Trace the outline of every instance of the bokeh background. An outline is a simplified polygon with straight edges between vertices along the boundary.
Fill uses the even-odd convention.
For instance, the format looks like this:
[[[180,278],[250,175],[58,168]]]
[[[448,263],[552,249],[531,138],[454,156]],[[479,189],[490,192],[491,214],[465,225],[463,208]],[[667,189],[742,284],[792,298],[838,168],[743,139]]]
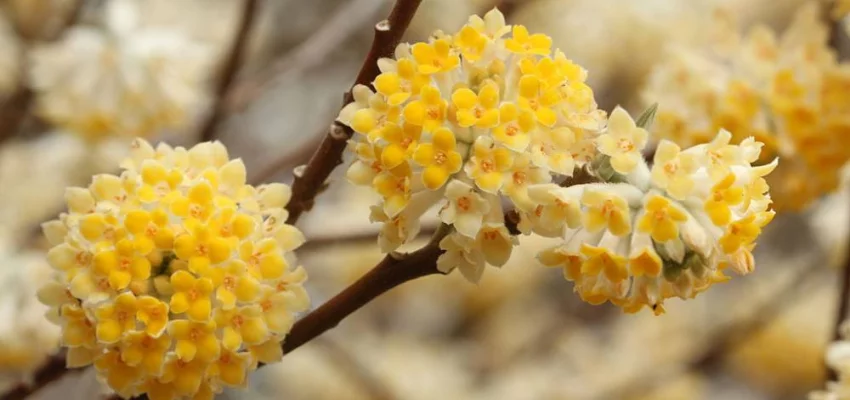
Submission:
[[[847,251],[850,204],[843,188],[800,213],[779,214],[759,242],[756,273],[716,287],[691,301],[668,300],[666,315],[625,315],[609,305],[593,306],[581,302],[558,271],[539,266],[533,255],[549,243],[545,239],[523,237],[510,262],[499,270],[488,270],[478,284],[470,284],[457,273],[423,278],[396,289],[354,314],[336,329],[285,357],[283,362],[252,374],[247,391],[225,392],[220,398],[235,399],[636,399],[798,399],[823,386],[826,373],[822,358],[834,324],[839,268]],[[384,18],[391,4],[386,0],[267,0],[262,3],[246,58],[224,100],[223,118],[215,136],[248,165],[249,177],[290,182],[293,168],[305,162],[340,108],[341,95],[350,86],[370,43],[373,23]],[[600,107],[609,111],[619,104],[638,114],[647,103],[641,92],[649,73],[664,57],[667,46],[701,46],[718,7],[734,15],[742,28],[761,22],[781,32],[804,0],[424,0],[406,38],[424,40],[435,28],[453,32],[471,15],[499,6],[510,23],[520,23],[553,37],[555,46],[586,68]],[[49,273],[44,257],[46,245],[35,232],[39,224],[61,211],[64,187],[86,184],[93,173],[114,171],[123,155],[126,137],[92,143],[38,112],[30,112],[14,135],[0,146],[0,389],[16,384],[54,351],[58,330],[44,320],[34,292]],[[127,38],[162,30],[166,41],[191,41],[193,53],[179,47],[162,61],[190,75],[191,100],[180,105],[186,121],[154,136],[175,143],[193,144],[214,100],[213,88],[237,30],[243,0],[137,0],[132,18],[108,13],[110,0],[0,0],[0,102],[11,104],[24,82],[49,79],[47,68],[65,63],[74,53],[62,40],[78,25],[93,29],[111,29]],[[337,171],[329,189],[299,225],[310,240],[298,253],[310,276],[307,286],[315,307],[354,281],[381,258],[375,238],[380,227],[368,221],[368,206],[374,200],[369,190],[348,184]],[[41,399],[92,399],[103,393],[90,371],[70,374],[33,397]],[[108,84],[78,101],[110,102]],[[86,63],[64,79],[84,79]],[[64,27],[72,14],[75,27]]]

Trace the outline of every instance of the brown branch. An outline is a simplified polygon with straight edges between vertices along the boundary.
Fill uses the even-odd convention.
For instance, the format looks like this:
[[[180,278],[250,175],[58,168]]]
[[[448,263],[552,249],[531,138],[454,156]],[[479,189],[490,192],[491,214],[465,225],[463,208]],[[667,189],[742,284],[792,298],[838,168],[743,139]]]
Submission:
[[[392,254],[388,255],[370,271],[351,285],[319,307],[297,321],[283,343],[284,353],[289,353],[323,333],[336,326],[345,318],[380,295],[404,283],[417,278],[439,273],[436,266],[437,259],[442,252],[434,242],[416,251],[399,257]]]
[[[214,94],[214,103],[200,133],[200,141],[203,142],[212,140],[220,123],[224,116],[224,112],[225,96],[233,83],[241,65],[247,53],[248,45],[258,8],[259,0],[244,0],[241,19],[236,36],[232,44],[229,56],[221,74],[219,82]]]
[[[314,32],[304,41],[278,59],[273,61],[265,68],[252,77],[236,84],[225,97],[226,107],[231,111],[243,109],[247,104],[261,96],[266,89],[283,76],[290,75],[298,75],[304,71],[317,66],[352,36],[353,32],[373,19],[386,2],[380,0],[352,0],[337,8],[331,17],[322,22],[322,26]]]
[[[288,223],[294,224],[302,213],[312,208],[316,197],[324,188],[326,180],[334,169],[342,163],[342,155],[353,132],[350,128],[338,122],[333,122],[329,128],[328,133],[303,170],[296,174],[292,187],[292,197],[287,207],[289,214]],[[378,59],[392,56],[396,47],[400,41],[401,37],[408,27],[422,0],[397,0],[388,18],[375,25],[372,46],[355,80],[355,84],[371,85],[371,83],[380,72],[377,65]],[[353,95],[350,88],[344,95],[343,106],[353,102]]]
[[[0,143],[1,143],[15,136],[20,130],[21,125],[28,115],[35,94],[28,87],[22,86],[4,102],[0,106]]]

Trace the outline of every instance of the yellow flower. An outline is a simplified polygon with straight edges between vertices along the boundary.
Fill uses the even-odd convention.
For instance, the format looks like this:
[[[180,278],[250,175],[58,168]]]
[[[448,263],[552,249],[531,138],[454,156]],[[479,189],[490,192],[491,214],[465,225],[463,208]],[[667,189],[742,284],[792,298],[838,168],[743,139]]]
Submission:
[[[615,171],[621,174],[627,174],[631,173],[642,159],[641,151],[646,144],[648,135],[645,129],[636,126],[634,120],[630,117],[626,111],[618,106],[611,114],[608,124],[608,129],[606,133],[600,136],[597,140],[600,152],[611,157],[611,165]]]
[[[557,121],[557,115],[553,107],[562,99],[557,88],[545,88],[538,77],[534,75],[523,75],[519,81],[519,94],[518,103],[521,109],[533,111],[536,122],[548,127],[554,126]]]
[[[560,174],[567,175],[572,175],[576,164],[570,151],[576,142],[574,132],[567,127],[550,129],[546,128],[542,129],[538,129],[533,133],[530,145],[532,161],[536,166],[548,169]]]
[[[454,134],[449,130],[445,128],[441,128],[433,133],[432,142],[420,144],[417,148],[413,159],[420,165],[425,167],[422,176],[423,183],[429,189],[434,190],[438,189],[444,185],[450,176],[461,170],[463,161],[461,156],[456,150],[456,140]]]
[[[92,348],[96,346],[95,332],[96,332],[94,324],[86,315],[84,310],[77,305],[67,304],[60,307],[61,312],[62,322],[64,323],[62,340],[64,345],[71,347],[80,347],[80,346]]]
[[[241,261],[232,261],[224,267],[210,271],[210,277],[215,288],[216,286],[216,300],[220,302],[223,310],[227,310],[231,309],[236,305],[237,301],[241,303],[249,303],[254,301],[259,294],[260,282],[254,277],[249,274],[245,263]]]
[[[744,200],[745,195],[743,187],[733,187],[736,179],[734,173],[730,173],[724,178],[712,187],[710,196],[706,201],[704,205],[704,209],[711,219],[714,224],[718,226],[724,226],[729,224],[732,218],[731,206],[740,205]]]
[[[645,213],[640,219],[636,228],[642,232],[649,233],[655,242],[662,243],[679,237],[678,225],[688,220],[686,213],[668,199],[662,196],[655,194],[647,198],[645,205]]]
[[[244,386],[246,379],[246,371],[251,362],[250,356],[243,353],[236,353],[226,350],[222,352],[218,361],[211,366],[209,373],[210,376],[216,377],[228,385],[235,387],[240,387]]]
[[[133,281],[145,280],[150,276],[151,270],[151,266],[149,260],[143,257],[139,257],[137,252],[132,242],[127,239],[122,239],[117,242],[114,250],[106,250],[96,253],[92,260],[93,270],[102,276],[108,277],[109,284],[112,289],[119,290],[126,288]]]
[[[451,44],[448,39],[436,39],[431,44],[423,43],[417,43],[413,45],[411,49],[413,57],[418,65],[418,72],[426,75],[450,71],[458,67],[460,61],[459,58],[452,49]]]
[[[581,254],[586,258],[581,266],[581,274],[594,275],[603,274],[609,281],[618,282],[625,280],[628,276],[626,267],[627,263],[627,259],[620,255],[613,253],[608,248],[599,247],[583,244],[581,248]]]
[[[137,308],[136,318],[145,325],[145,331],[149,336],[157,337],[165,330],[168,319],[168,305],[164,302],[152,296],[140,296],[137,300],[136,304]]]
[[[263,290],[263,292],[258,303],[261,307],[263,320],[270,331],[277,334],[281,334],[289,331],[293,322],[292,316],[285,311],[291,308],[291,304],[295,300],[292,296],[285,292],[280,292],[270,289]]]
[[[473,62],[478,61],[482,56],[488,44],[488,38],[480,32],[480,31],[469,25],[465,25],[455,37],[453,43],[459,50],[464,59]]]
[[[128,332],[134,329],[136,325],[137,299],[131,292],[125,292],[116,297],[114,303],[104,304],[96,309],[95,314],[98,321],[97,328],[97,339],[104,343],[114,343],[118,341]]]
[[[467,88],[460,88],[454,91],[452,95],[452,101],[457,110],[457,116],[458,124],[462,127],[466,127],[475,126],[481,128],[491,128],[495,126],[499,123],[500,112],[497,108],[499,101],[499,95],[498,88],[493,82],[487,82],[481,86],[477,95],[471,90]]]
[[[528,189],[529,185],[548,183],[551,179],[551,175],[545,170],[537,167],[532,164],[530,155],[524,153],[516,157],[509,170],[505,172],[504,183],[502,191],[509,196],[518,209],[525,211],[529,211],[534,208],[535,202],[531,200],[528,194]]]
[[[384,209],[387,214],[393,216],[399,213],[409,202],[411,193],[409,176],[401,176],[386,172],[382,172],[375,177],[373,181],[373,185],[377,193],[381,195],[384,200]]]
[[[419,93],[422,87],[428,83],[428,76],[418,72],[416,65],[411,59],[404,58],[397,61],[395,65],[394,71],[388,71],[381,74],[376,77],[374,84],[376,91],[387,98],[387,104],[391,106],[397,106],[405,102],[413,95]]]
[[[513,53],[520,54],[549,55],[552,42],[551,38],[543,34],[536,34],[530,35],[526,27],[521,25],[514,25],[512,32],[512,38],[505,40],[505,47]]]
[[[425,131],[432,132],[441,126],[445,120],[446,116],[447,101],[441,98],[440,90],[431,85],[424,85],[419,94],[419,98],[410,102],[404,107],[403,114],[406,122],[418,126],[422,126]]]
[[[231,242],[222,237],[207,224],[189,222],[187,224],[188,232],[177,236],[174,241],[174,254],[180,259],[187,262],[190,271],[197,274],[205,274],[210,269],[211,265],[215,265],[229,259],[233,250]]]
[[[209,320],[212,306],[210,297],[213,289],[213,285],[211,280],[207,278],[197,278],[187,271],[180,270],[174,273],[171,277],[171,283],[174,293],[171,298],[170,303],[171,312],[179,314],[184,312],[190,320],[202,322]]]
[[[504,103],[499,109],[499,125],[493,129],[493,139],[497,142],[502,144],[512,150],[520,152],[526,149],[530,141],[530,134],[535,127],[534,114],[531,110],[525,109],[521,109],[512,103]]]
[[[658,187],[666,190],[669,195],[678,200],[682,200],[691,193],[695,184],[691,176],[696,170],[698,166],[692,154],[682,153],[678,145],[667,140],[662,140],[657,146],[651,173],[652,182]]]
[[[168,335],[164,334],[155,337],[143,332],[134,332],[128,334],[121,343],[121,351],[120,349],[121,360],[129,366],[142,368],[145,372],[151,375],[158,375],[161,373],[166,355],[171,345],[171,339]]]
[[[582,195],[581,202],[586,208],[583,218],[583,224],[590,232],[597,232],[603,229],[607,229],[615,235],[620,236],[625,235],[631,231],[630,213],[627,201],[619,195],[600,190],[586,189]]]
[[[736,221],[730,223],[724,234],[719,240],[722,249],[726,254],[731,254],[743,247],[749,247],[761,233],[761,228],[771,221],[774,213],[771,211],[756,214],[752,214]]]
[[[394,174],[399,175],[405,170],[403,165],[410,159],[413,151],[417,146],[422,133],[422,127],[405,122],[403,126],[393,125],[388,125],[384,132],[384,138],[388,143],[381,153],[380,159],[383,166],[390,169],[394,169]]]
[[[273,280],[281,277],[289,266],[283,256],[278,242],[271,238],[267,238],[257,242],[243,242],[239,250],[239,255],[241,260],[246,263],[249,272],[253,277],[264,280]]]
[[[168,330],[168,334],[175,340],[175,354],[183,361],[190,362],[196,358],[204,362],[208,363],[216,359],[220,353],[220,343],[215,334],[216,326],[215,322],[193,322],[186,320],[176,320],[169,323]]]
[[[377,97],[373,97],[369,103],[371,107],[358,110],[353,114],[350,127],[356,132],[365,135],[369,141],[374,142],[383,136],[383,133],[387,126],[398,123],[402,112],[401,108],[387,103]]]
[[[95,367],[98,371],[106,376],[106,380],[109,386],[115,390],[120,395],[129,397],[132,387],[140,380],[143,375],[140,369],[127,364],[121,359],[120,352],[114,350],[110,350],[103,355],[97,358],[94,363]]]
[[[262,317],[263,313],[261,307],[256,305],[241,307],[228,310],[218,309],[214,318],[217,328],[223,329],[222,343],[222,347],[230,351],[238,350],[242,346],[243,342],[248,345],[257,345],[268,339],[269,332]]]

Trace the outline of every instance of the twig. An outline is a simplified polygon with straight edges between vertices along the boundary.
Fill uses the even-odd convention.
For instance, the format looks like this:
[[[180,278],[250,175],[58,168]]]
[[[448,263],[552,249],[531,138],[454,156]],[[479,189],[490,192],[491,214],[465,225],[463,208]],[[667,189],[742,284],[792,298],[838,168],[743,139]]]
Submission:
[[[351,128],[335,121],[330,126],[327,134],[320,145],[304,168],[296,174],[292,187],[292,197],[287,207],[289,214],[288,223],[294,224],[303,212],[312,208],[316,196],[324,189],[327,178],[336,167],[342,163],[342,155],[353,132]],[[422,0],[397,0],[388,18],[375,25],[372,46],[355,80],[355,84],[369,85],[380,72],[377,65],[378,59],[392,56],[396,47],[411,21]],[[344,94],[343,105],[353,102],[353,95],[350,89]]]
[[[201,142],[209,141],[213,139],[217,128],[224,115],[225,96],[233,83],[236,75],[246,55],[248,46],[248,39],[250,38],[259,2],[259,0],[244,0],[242,14],[240,24],[229,55],[221,75],[218,85],[214,94],[215,96],[214,103],[207,119],[204,124],[200,134]]]
[[[21,125],[27,116],[32,102],[34,98],[34,94],[28,87],[22,86],[0,106],[0,143],[9,139],[19,132]]]
[[[433,243],[414,252],[400,257],[392,254],[388,255],[370,271],[351,285],[325,303],[296,322],[283,343],[284,353],[289,353],[318,336],[339,324],[342,320],[380,295],[401,284],[417,278],[439,273],[436,266],[437,259],[442,252],[436,244]]]
[[[381,0],[352,0],[338,8],[331,17],[324,21],[321,27],[308,38],[293,49],[289,51],[254,76],[234,85],[225,97],[226,107],[231,111],[242,109],[253,100],[257,98],[273,83],[280,80],[282,76],[299,74],[305,70],[317,66],[344,43],[346,39],[350,38],[353,32],[373,19],[385,3]]]

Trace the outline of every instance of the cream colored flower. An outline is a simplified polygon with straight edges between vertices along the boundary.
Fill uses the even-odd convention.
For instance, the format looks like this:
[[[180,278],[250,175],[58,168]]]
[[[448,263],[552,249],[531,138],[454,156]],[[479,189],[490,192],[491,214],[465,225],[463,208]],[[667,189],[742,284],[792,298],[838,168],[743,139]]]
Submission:
[[[645,129],[636,126],[634,121],[624,109],[618,107],[612,112],[608,122],[607,131],[601,135],[597,140],[599,147],[601,153],[611,157],[611,165],[615,171],[621,174],[628,174],[633,171],[642,158],[642,151],[646,144],[648,135]]]
[[[53,246],[46,257],[54,270],[54,278],[42,288],[39,298],[51,308],[51,319],[62,326],[63,345],[67,347],[70,367],[94,363],[99,375],[121,396],[128,397],[146,393],[153,398],[207,397],[229,385],[240,386],[248,370],[257,367],[252,348],[268,342],[278,346],[292,324],[267,325],[262,312],[274,305],[275,320],[292,320],[294,314],[306,308],[303,270],[295,270],[293,250],[304,242],[303,234],[285,223],[286,213],[282,210],[291,196],[289,188],[279,183],[254,187],[246,184],[243,161],[229,159],[226,149],[218,142],[202,143],[188,149],[161,144],[155,149],[142,139],[135,140],[121,176],[103,175],[96,177],[88,188],[71,188],[66,195],[69,212],[44,225],[44,231]],[[226,360],[243,360],[228,364],[228,374],[220,372]],[[285,300],[268,304],[270,293]]]

